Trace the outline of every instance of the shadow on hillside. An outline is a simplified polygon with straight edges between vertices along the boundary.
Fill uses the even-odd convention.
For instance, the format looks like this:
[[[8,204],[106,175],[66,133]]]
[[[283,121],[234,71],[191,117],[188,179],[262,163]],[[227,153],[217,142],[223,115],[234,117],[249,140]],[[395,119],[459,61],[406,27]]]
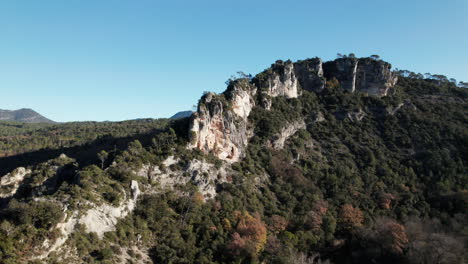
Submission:
[[[99,162],[97,155],[99,151],[104,150],[110,153],[114,152],[116,150],[125,150],[131,141],[138,140],[144,145],[150,144],[153,137],[163,131],[163,130],[156,129],[144,134],[140,134],[133,136],[118,138],[110,136],[104,136],[83,145],[76,146],[57,149],[44,149],[26,153],[0,158],[0,176],[3,176],[18,167],[25,167],[38,164],[58,157],[62,154],[64,154],[71,158],[75,158],[81,168],[82,167],[92,164],[98,164]]]

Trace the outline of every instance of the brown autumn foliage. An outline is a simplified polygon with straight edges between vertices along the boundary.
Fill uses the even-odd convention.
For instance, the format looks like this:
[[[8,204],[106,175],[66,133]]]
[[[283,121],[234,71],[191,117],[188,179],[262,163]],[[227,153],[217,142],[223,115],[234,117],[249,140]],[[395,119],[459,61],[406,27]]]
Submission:
[[[203,194],[199,192],[195,192],[192,196],[192,200],[195,204],[199,206],[203,204],[205,201]]]
[[[285,230],[288,225],[288,220],[281,216],[277,215],[273,215],[270,219],[270,223],[268,227],[271,232],[274,233],[279,233]]]
[[[283,155],[277,153],[270,159],[269,171],[272,176],[279,177],[291,183],[296,186],[301,185],[301,186],[310,184],[299,169],[291,163],[289,159]]]
[[[314,231],[316,231],[320,229],[323,222],[322,216],[321,214],[314,211],[310,211],[307,215],[306,226],[310,229]]]
[[[238,219],[238,222],[234,232],[231,240],[227,247],[235,255],[247,255],[254,256],[263,250],[264,247],[267,240],[267,232],[265,224],[261,220],[259,216],[254,217],[247,212],[240,213],[240,212],[235,214]]]
[[[401,255],[404,249],[409,242],[405,227],[397,222],[391,219],[382,218],[376,221],[376,237],[379,238],[381,244],[384,249],[394,254]]]
[[[353,207],[353,205],[349,204],[344,204],[341,208],[339,218],[339,222],[344,228],[349,229],[362,226],[362,224],[364,220],[364,216],[362,211],[358,208]]]
[[[379,204],[382,209],[386,209],[387,210],[391,208],[392,202],[395,198],[392,194],[386,193],[381,193],[379,196]]]
[[[326,213],[328,210],[328,202],[323,200],[318,200],[313,203],[312,208],[313,210],[308,213],[306,223],[305,223],[307,227],[314,231],[316,231],[320,229],[323,222],[323,217]]]
[[[327,201],[323,200],[317,200],[316,202],[315,200],[312,206],[312,209],[316,212],[323,216],[324,215],[325,215],[328,210],[328,206],[329,206]]]

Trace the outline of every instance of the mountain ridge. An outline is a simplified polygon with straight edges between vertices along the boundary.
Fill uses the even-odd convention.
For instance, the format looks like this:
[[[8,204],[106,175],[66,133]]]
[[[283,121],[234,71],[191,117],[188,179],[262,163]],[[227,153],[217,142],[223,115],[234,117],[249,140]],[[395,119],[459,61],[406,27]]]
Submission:
[[[20,108],[22,109],[14,110],[6,110],[0,109],[0,121],[10,121],[26,123],[57,123],[43,116],[37,112],[32,109],[28,108]]]

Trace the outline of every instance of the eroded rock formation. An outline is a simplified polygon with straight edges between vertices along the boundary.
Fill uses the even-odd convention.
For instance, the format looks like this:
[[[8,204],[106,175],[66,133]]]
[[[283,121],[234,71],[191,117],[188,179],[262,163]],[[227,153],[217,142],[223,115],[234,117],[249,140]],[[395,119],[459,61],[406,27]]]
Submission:
[[[13,196],[15,194],[23,180],[24,180],[25,176],[31,173],[31,170],[27,169],[26,170],[23,166],[18,168],[12,172],[5,175],[0,179],[0,198],[5,198]]]
[[[244,151],[252,134],[252,129],[249,125],[248,118],[254,106],[258,105],[268,110],[272,107],[272,97],[282,96],[288,98],[296,98],[301,95],[303,90],[319,92],[325,89],[327,80],[336,79],[340,87],[350,92],[361,92],[375,96],[386,96],[395,85],[397,81],[397,75],[391,71],[391,65],[386,62],[369,58],[359,58],[347,57],[324,63],[318,58],[309,59],[297,62],[285,61],[278,61],[269,68],[256,76],[251,80],[247,78],[240,79],[232,82],[224,93],[219,95],[212,93],[205,94],[201,99],[198,106],[198,110],[192,117],[190,131],[190,143],[188,147],[192,149],[196,148],[206,153],[211,153],[220,159],[230,162],[235,162],[244,155]],[[360,113],[349,118],[353,120],[360,120],[364,116]]]
[[[249,138],[252,132],[248,128],[247,118],[255,104],[254,97],[256,93],[255,87],[245,79],[234,82],[224,94],[218,95],[211,93],[204,95],[201,99],[198,106],[198,110],[193,116],[190,129],[191,135],[191,142],[188,148],[197,148],[206,153],[210,152],[221,159],[229,161],[236,161],[241,156]]]
[[[357,91],[366,93],[375,96],[386,96],[390,89],[394,87],[398,79],[396,74],[391,71],[391,65],[388,63],[381,60],[376,60],[369,58],[342,58],[329,62],[325,63],[324,66],[325,77],[328,79],[336,78],[339,82],[342,88],[348,91],[353,92]]]

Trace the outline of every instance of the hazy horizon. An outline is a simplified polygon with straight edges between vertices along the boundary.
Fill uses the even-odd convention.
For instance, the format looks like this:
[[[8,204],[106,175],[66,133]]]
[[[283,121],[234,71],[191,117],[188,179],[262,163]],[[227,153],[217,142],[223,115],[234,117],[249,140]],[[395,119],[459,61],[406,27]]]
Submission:
[[[132,119],[169,117],[180,111],[191,110],[204,91],[222,92],[225,88],[225,81],[238,71],[257,74],[278,59],[298,60],[318,56],[325,60],[335,59],[337,53],[347,54],[353,52],[360,58],[376,54],[396,68],[425,73],[442,74],[460,81],[468,81],[468,33],[468,1],[375,1],[367,0],[354,3],[347,1],[333,1],[317,3],[310,1],[279,2],[275,1],[244,1],[228,2],[210,1],[158,3],[151,1],[66,1],[50,0],[35,2],[19,1],[0,2],[0,31],[3,40],[0,44],[0,109],[13,110],[28,107],[57,122],[82,121],[119,121]]]

